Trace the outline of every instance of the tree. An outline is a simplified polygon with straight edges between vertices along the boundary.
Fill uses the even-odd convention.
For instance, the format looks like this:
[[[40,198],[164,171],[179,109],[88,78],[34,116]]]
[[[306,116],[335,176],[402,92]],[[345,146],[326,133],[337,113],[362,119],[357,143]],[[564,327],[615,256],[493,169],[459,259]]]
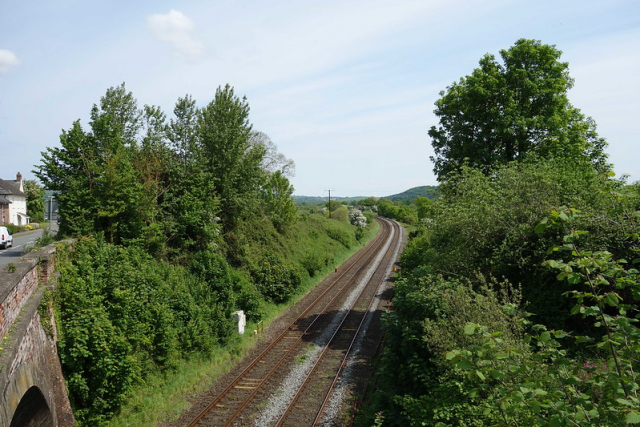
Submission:
[[[44,221],[44,217],[45,209],[43,197],[44,195],[44,189],[36,180],[24,180],[24,190],[27,196],[26,205],[27,203],[27,213],[33,221],[40,222]]]
[[[252,145],[250,141],[252,127],[249,121],[249,106],[245,97],[241,99],[236,96],[232,87],[227,84],[224,88],[217,88],[214,100],[201,110],[199,118],[199,135],[207,169],[213,176],[215,189],[220,199],[222,224],[226,232],[233,231],[240,219],[256,207],[258,192],[265,176],[261,166],[266,149],[260,145]]]
[[[499,51],[504,63],[499,63],[493,55],[487,54],[480,61],[480,67],[447,88],[436,102],[435,114],[439,117],[439,125],[431,127],[429,131],[435,155],[430,158],[434,163],[434,171],[441,181],[465,164],[481,169],[487,174],[496,166],[514,160],[521,160],[531,152],[546,158],[563,156],[588,161],[600,168],[606,168],[605,141],[597,135],[595,123],[570,104],[566,93],[573,85],[573,79],[569,76],[568,63],[558,61],[562,53],[552,45],[546,45],[534,40],[519,39],[511,49]]]
[[[186,165],[197,157],[198,147],[197,141],[198,135],[198,117],[199,111],[190,95],[187,95],[183,98],[179,98],[175,106],[174,111],[175,119],[171,119],[168,134],[173,148],[182,164]]]
[[[285,228],[295,220],[297,209],[293,201],[292,195],[294,188],[289,181],[279,169],[268,178],[263,189],[263,199],[266,210],[274,226],[279,232],[283,232]]]
[[[254,131],[251,135],[250,141],[253,146],[262,145],[266,151],[262,162],[262,166],[265,172],[269,174],[272,174],[279,170],[285,177],[292,178],[295,174],[295,164],[293,160],[286,157],[281,153],[277,151],[277,146],[271,139],[269,136],[262,132]]]
[[[326,208],[328,208],[330,213],[333,212],[334,212],[338,209],[344,205],[340,202],[334,199],[335,200],[330,200],[325,203]]]
[[[138,147],[138,134],[143,125],[143,116],[133,95],[123,85],[108,89],[99,106],[94,104],[91,112],[90,131],[85,132],[77,120],[69,131],[63,131],[60,137],[61,148],[48,148],[43,154],[43,162],[34,173],[49,189],[58,190],[59,209],[61,217],[60,230],[62,234],[85,235],[102,231],[110,243],[138,237],[141,231],[140,204],[146,201],[144,187],[139,180],[139,173],[134,167],[134,156]]]
[[[429,218],[432,216],[435,210],[435,205],[434,201],[426,197],[418,196],[416,200],[418,219],[423,220],[421,219]]]

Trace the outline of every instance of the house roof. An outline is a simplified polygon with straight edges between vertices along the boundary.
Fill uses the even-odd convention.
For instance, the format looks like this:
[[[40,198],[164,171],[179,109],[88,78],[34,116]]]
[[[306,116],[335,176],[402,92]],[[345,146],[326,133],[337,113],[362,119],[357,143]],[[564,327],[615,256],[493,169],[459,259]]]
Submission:
[[[6,180],[0,179],[0,195],[14,195],[26,197],[26,194],[20,190],[20,182],[13,180]]]

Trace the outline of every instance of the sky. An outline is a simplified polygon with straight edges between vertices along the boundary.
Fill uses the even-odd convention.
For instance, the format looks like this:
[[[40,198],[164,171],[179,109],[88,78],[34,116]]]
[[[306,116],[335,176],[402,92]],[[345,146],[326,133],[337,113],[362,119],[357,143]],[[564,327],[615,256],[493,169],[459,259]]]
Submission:
[[[597,123],[599,134],[608,141],[609,158],[618,176],[628,174],[630,183],[640,179],[640,0],[490,0],[348,0],[196,1],[62,0],[25,2],[0,0],[0,178],[13,180],[17,171],[30,180],[45,148],[59,146],[59,134],[79,119],[86,129],[90,110],[110,88],[124,83],[141,105],[158,105],[170,118],[177,99],[189,93],[201,107],[212,101],[217,87],[230,84],[238,95],[247,97],[253,129],[267,134],[285,156],[296,162],[296,175],[291,179],[296,195],[331,196],[388,196],[420,185],[438,185],[429,157],[434,154],[427,130],[438,122],[432,110],[441,90],[474,71],[483,55],[510,48],[520,38],[540,40],[561,50],[575,84],[569,93],[570,102]]]

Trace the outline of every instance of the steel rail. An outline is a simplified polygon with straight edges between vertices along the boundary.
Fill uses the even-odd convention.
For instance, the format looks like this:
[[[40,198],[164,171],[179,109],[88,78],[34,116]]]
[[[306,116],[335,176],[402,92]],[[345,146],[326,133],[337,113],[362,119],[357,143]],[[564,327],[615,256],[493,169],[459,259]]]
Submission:
[[[382,244],[385,240],[385,234],[389,232],[389,225],[383,221],[379,221],[383,227],[371,243],[365,249],[338,277],[334,278],[332,283],[317,297],[308,306],[295,320],[288,325],[279,336],[275,339],[212,401],[205,408],[188,426],[193,427],[197,425],[245,376],[249,372],[289,333],[299,320],[308,314],[312,309],[316,307],[319,303],[347,274],[355,270],[354,275],[359,273],[363,266],[358,264],[363,258],[372,258]],[[339,296],[340,296],[349,283],[347,280],[333,298],[327,303],[323,309],[314,319],[291,347],[277,363],[275,367],[270,372],[261,382],[228,421],[225,425],[230,425],[237,416],[247,405],[264,384],[284,362],[288,356],[299,344],[304,336],[331,303]]]
[[[370,311],[372,305],[375,301],[375,296],[370,303],[369,307],[359,326],[352,342],[347,350],[339,369],[334,379],[328,392],[325,397],[313,423],[314,427],[320,424],[325,409],[330,399],[339,379],[347,365],[348,359],[351,349],[357,338],[361,327],[368,314],[372,316],[375,314]],[[402,243],[402,239],[401,228],[397,222],[392,221],[394,227],[398,230],[399,236],[394,252],[397,251]],[[376,347],[375,355],[379,354],[382,342],[385,333],[383,330],[383,334],[378,341]],[[353,422],[353,417],[362,401],[363,397],[361,397],[356,405],[352,409],[351,422]],[[367,378],[363,388],[367,388],[372,375],[370,373]],[[384,275],[381,280],[378,287],[388,278]]]
[[[279,427],[283,425],[287,417],[290,415],[311,379],[318,369],[325,357],[336,337],[341,331],[342,326],[367,290],[371,288],[368,283],[360,292],[349,308],[348,312],[344,316],[308,373],[300,387],[283,413],[280,417],[275,425]],[[371,309],[374,303],[377,292],[374,292],[373,296],[369,302],[367,308],[364,312],[356,330],[350,340],[349,345],[342,358],[340,365],[317,413],[313,423],[314,427],[319,422],[323,414],[325,408],[328,402],[351,353],[351,351],[359,336],[365,322],[369,316],[373,315]],[[387,265],[384,261],[389,255],[392,256],[396,248],[390,248],[375,269],[370,280],[372,280],[375,274],[381,269],[384,271]],[[384,273],[374,288],[376,291],[387,277]],[[398,227],[396,223],[389,221],[394,231]],[[392,234],[389,238],[393,238]]]
[[[240,413],[244,410],[259,391],[267,382],[284,362],[288,359],[289,355],[296,349],[301,342],[303,338],[315,323],[335,301],[342,293],[349,283],[350,282],[345,282],[341,289],[327,303],[303,332],[296,340],[289,350],[283,355],[277,363],[255,388],[252,392],[236,410],[227,421],[224,425],[226,427],[230,426]],[[380,239],[381,244],[379,245],[375,244],[376,250],[372,251],[371,255],[367,257],[367,261],[358,267],[354,275],[358,273],[367,265],[369,261],[377,252],[378,246],[382,246],[386,239]],[[304,312],[293,323],[294,324],[304,316]],[[313,306],[322,297],[322,296],[315,300]],[[311,307],[304,311],[307,312],[311,309]],[[337,283],[338,278],[333,284]]]

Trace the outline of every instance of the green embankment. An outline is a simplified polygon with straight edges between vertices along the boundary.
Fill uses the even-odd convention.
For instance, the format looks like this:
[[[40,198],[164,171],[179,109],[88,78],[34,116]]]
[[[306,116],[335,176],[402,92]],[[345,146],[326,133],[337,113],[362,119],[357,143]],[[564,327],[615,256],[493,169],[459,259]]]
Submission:
[[[234,334],[225,345],[215,347],[209,354],[194,354],[185,359],[181,359],[177,367],[171,370],[153,373],[147,376],[142,383],[133,387],[121,407],[118,415],[108,421],[110,426],[145,426],[154,425],[160,422],[174,420],[190,406],[189,399],[210,387],[219,376],[230,370],[233,365],[244,357],[255,344],[257,337],[250,332],[257,328],[256,322],[251,320],[247,323],[245,335]],[[269,302],[263,305],[263,324],[265,328],[288,306],[297,300],[358,250],[378,232],[380,226],[375,221],[369,225],[366,235],[356,242],[354,228],[346,223],[328,219],[318,215],[306,215],[299,220],[285,236],[270,236],[277,239],[277,243],[270,248],[293,264],[304,266],[305,271],[318,267],[313,276],[304,273],[302,282],[296,294],[290,301],[280,304]],[[247,247],[248,256],[257,256],[263,250],[259,242],[254,242]]]

